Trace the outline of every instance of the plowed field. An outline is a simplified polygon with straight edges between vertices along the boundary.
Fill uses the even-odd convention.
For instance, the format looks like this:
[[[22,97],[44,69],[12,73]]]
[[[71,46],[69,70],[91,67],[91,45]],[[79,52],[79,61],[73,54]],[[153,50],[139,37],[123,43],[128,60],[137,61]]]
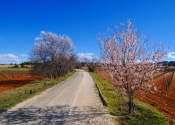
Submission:
[[[28,71],[0,71],[0,93],[4,92],[5,91],[11,90],[22,86],[32,81],[37,80],[41,78],[40,76],[35,76],[31,75]]]
[[[135,93],[135,97],[139,98],[139,99],[148,103],[155,106],[158,109],[163,112],[167,116],[169,120],[173,118],[174,117],[175,119],[175,74],[173,78],[173,79],[170,85],[169,86],[167,91],[165,91],[164,78],[165,80],[165,78],[161,76],[162,77],[160,77],[155,80],[155,84],[159,87],[159,91],[155,92],[145,91],[142,95],[138,92]],[[171,73],[167,73],[166,75],[168,76],[169,75],[170,77]]]
[[[163,112],[171,122],[172,117],[173,118],[175,118],[175,74],[172,81],[172,82],[169,86],[167,91],[165,91],[164,80],[165,78],[161,76],[155,80],[155,84],[159,87],[159,91],[155,92],[156,91],[144,91],[144,93],[142,94],[138,92],[135,93],[135,97],[139,99],[156,107],[157,107],[157,109]],[[103,78],[111,82],[111,80],[108,74],[104,72],[99,72],[98,74]],[[165,77],[168,77],[172,74],[170,73],[165,74],[168,75]]]

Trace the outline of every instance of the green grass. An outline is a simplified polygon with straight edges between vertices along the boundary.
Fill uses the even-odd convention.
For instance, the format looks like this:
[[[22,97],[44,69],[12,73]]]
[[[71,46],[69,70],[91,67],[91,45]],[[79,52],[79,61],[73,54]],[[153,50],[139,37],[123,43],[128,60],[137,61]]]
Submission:
[[[0,112],[5,111],[10,108],[23,101],[34,96],[39,94],[45,90],[54,86],[59,83],[60,83],[70,77],[74,74],[75,74],[76,71],[72,71],[74,72],[71,72],[62,77],[57,78],[59,79],[54,80],[49,79],[45,78],[45,79],[37,81],[34,81],[30,83],[26,84],[26,85],[16,89],[8,91],[1,93],[0,94]]]
[[[0,68],[0,71],[28,71],[30,69],[28,68]]]
[[[108,103],[108,107],[107,107],[111,115],[115,116],[117,121],[122,125],[167,125],[168,123],[168,122],[163,114],[164,113],[159,112],[155,107],[143,102],[138,100],[139,99],[134,99],[135,105],[136,105],[136,109],[134,113],[130,114],[129,114],[122,97],[115,88],[115,87],[113,84],[109,83],[105,80],[100,77],[95,73],[90,73],[93,78],[94,78],[94,83],[95,81],[98,85],[103,95],[107,101]]]

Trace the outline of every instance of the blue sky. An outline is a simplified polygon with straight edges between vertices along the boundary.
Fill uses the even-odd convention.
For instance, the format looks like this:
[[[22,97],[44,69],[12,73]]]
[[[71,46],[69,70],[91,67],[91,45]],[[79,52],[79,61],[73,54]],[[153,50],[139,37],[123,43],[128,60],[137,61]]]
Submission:
[[[149,41],[160,42],[167,48],[170,42],[169,55],[163,60],[175,60],[175,0],[0,0],[0,64],[5,63],[19,63],[23,61],[27,61],[29,57],[30,52],[33,47],[35,41],[35,37],[39,36],[41,31],[48,31],[53,32],[57,34],[68,35],[72,39],[73,43],[76,48],[75,53],[82,57],[98,58],[100,50],[99,49],[99,44],[97,40],[99,32],[106,32],[108,28],[112,28],[116,25],[120,25],[120,23],[125,23],[129,18],[136,28],[139,27],[139,31],[147,36],[151,35]]]

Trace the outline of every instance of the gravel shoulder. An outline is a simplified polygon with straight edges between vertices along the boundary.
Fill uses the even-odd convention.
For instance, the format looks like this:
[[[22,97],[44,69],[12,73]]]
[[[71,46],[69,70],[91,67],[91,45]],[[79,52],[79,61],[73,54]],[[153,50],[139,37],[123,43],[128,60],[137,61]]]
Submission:
[[[109,114],[106,108],[102,104],[99,97],[93,80],[89,73],[82,70],[78,70],[76,74],[72,77],[66,81],[62,83],[31,99],[27,100],[11,109],[6,112],[1,113],[0,116],[0,124],[3,125],[15,124],[28,125],[36,124],[53,125],[115,125],[113,120]]]

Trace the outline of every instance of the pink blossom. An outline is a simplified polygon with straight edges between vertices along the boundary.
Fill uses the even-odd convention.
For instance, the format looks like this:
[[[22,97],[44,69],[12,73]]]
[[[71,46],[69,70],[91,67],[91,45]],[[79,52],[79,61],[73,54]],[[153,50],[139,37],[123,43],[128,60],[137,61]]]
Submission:
[[[148,83],[154,79],[154,78],[162,73],[163,69],[162,65],[157,65],[157,62],[161,61],[161,60],[166,54],[167,53],[163,51],[163,48],[160,43],[155,45],[157,46],[152,46],[148,44],[147,40],[142,35],[138,35],[138,29],[135,29],[130,21],[128,21],[128,24],[126,28],[123,24],[121,27],[123,28],[119,29],[117,26],[116,31],[117,32],[112,32],[111,37],[106,37],[99,39],[101,44],[101,59],[102,61],[101,66],[104,71],[109,73],[115,85],[118,89],[122,89],[122,93],[124,93],[129,96],[127,97],[133,96],[134,92],[137,90],[142,88],[143,90],[148,89],[150,89],[153,85],[153,84]],[[154,91],[158,91],[158,87],[154,86]]]

